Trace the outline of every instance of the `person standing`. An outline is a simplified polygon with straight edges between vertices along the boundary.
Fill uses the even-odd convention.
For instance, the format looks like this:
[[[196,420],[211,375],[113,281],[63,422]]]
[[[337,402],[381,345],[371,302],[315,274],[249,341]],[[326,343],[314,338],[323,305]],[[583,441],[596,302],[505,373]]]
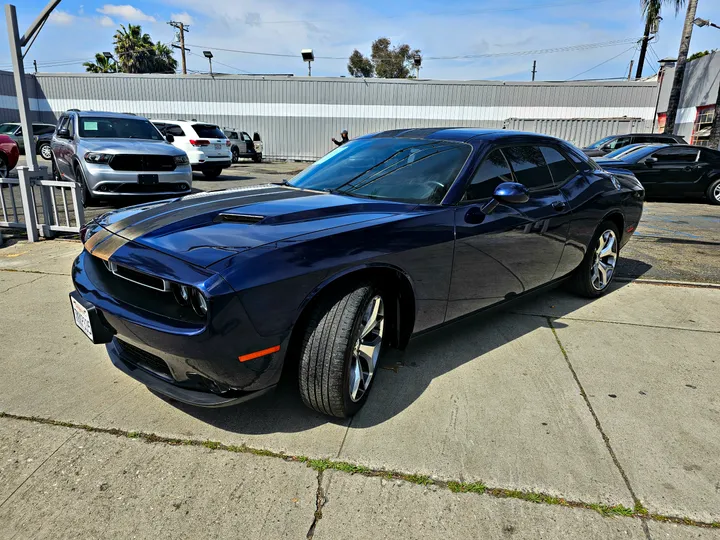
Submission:
[[[349,142],[348,132],[345,128],[341,133],[341,138],[339,141],[334,138],[331,139],[333,143],[334,143],[338,146],[341,146],[346,143]]]

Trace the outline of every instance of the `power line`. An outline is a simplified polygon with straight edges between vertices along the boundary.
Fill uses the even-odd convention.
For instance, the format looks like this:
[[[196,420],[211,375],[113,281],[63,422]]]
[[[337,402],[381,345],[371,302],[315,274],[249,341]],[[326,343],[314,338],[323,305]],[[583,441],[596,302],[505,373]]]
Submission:
[[[637,47],[637,43],[631,47],[612,57],[600,63],[565,80],[565,82],[569,81],[577,77],[595,69],[621,56],[627,52]]]

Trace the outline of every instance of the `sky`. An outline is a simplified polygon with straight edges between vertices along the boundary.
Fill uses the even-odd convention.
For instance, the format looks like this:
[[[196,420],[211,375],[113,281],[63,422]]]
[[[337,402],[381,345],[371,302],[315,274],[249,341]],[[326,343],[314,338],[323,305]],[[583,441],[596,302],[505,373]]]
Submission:
[[[639,0],[392,0],[258,0],[253,2],[238,0],[127,0],[133,3],[108,3],[104,0],[62,0],[25,58],[26,70],[32,72],[34,59],[40,71],[83,72],[82,61],[92,60],[97,52],[112,51],[112,36],[120,24],[140,24],[153,40],[169,44],[175,40],[175,30],[166,23],[171,20],[182,21],[190,26],[185,40],[190,52],[187,58],[189,70],[207,72],[208,64],[202,50],[213,50],[214,71],[228,73],[288,73],[307,76],[307,67],[300,58],[300,49],[312,47],[317,58],[313,65],[313,76],[348,76],[346,59],[355,48],[367,55],[374,38],[389,37],[394,45],[404,43],[421,50],[425,58],[420,74],[421,78],[461,80],[530,80],[533,60],[537,60],[537,81],[626,77],[630,60],[639,58],[635,41],[641,37],[644,27]],[[658,35],[652,45],[643,75],[651,75],[657,68],[657,58],[676,57],[685,14],[666,5]],[[720,29],[694,27],[690,52],[720,48]],[[21,35],[48,0],[16,0]],[[697,16],[720,23],[720,0],[699,0]],[[622,41],[606,46],[551,53],[540,50],[610,42]],[[0,40],[0,70],[11,67],[6,37]],[[456,58],[471,55],[529,52],[535,53],[476,58]],[[287,55],[291,57],[260,55],[226,51],[220,49]]]

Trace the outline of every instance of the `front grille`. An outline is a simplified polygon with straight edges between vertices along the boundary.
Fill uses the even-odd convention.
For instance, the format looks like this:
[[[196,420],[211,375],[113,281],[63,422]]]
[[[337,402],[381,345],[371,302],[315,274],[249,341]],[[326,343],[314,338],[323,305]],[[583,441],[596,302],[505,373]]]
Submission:
[[[166,378],[173,379],[171,372],[165,361],[159,357],[140,348],[118,339],[116,339],[116,343],[123,360],[136,366],[144,368],[154,373],[162,376]]]
[[[115,170],[124,171],[153,172],[173,171],[176,167],[174,156],[155,155],[117,154],[109,162],[110,167]]]
[[[183,183],[165,183],[149,184],[127,183],[119,184],[104,184],[100,190],[103,192],[112,193],[152,194],[159,193],[173,193],[171,192],[183,193],[190,190],[189,184]]]

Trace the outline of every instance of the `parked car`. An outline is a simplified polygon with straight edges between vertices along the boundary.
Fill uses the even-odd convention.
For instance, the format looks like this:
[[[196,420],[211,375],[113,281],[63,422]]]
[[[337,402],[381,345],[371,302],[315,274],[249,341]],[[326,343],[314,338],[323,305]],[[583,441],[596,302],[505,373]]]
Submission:
[[[231,142],[232,162],[237,163],[240,158],[249,158],[258,163],[262,161],[262,142],[259,133],[255,132],[252,139],[248,133],[236,130],[226,129],[223,132]]]
[[[629,171],[639,179],[649,196],[680,198],[690,197],[691,198],[704,197],[714,204],[720,204],[720,152],[705,147],[688,145],[649,145],[613,159],[597,159],[596,163],[607,170],[612,171],[622,170]]]
[[[10,172],[16,165],[19,159],[19,149],[17,143],[9,136],[0,134],[0,178],[7,178]]]
[[[0,125],[0,133],[11,137],[17,144],[21,154],[25,154],[25,147],[21,123],[5,123]],[[55,129],[55,125],[51,124],[37,123],[33,123],[33,136],[49,135],[51,136]],[[36,153],[40,153],[40,146],[36,138]]]
[[[192,184],[192,173],[187,155],[181,150],[173,146],[171,137],[166,138],[145,118],[133,115],[93,111],[82,112],[73,110],[65,113],[61,116],[51,142],[53,174],[57,178],[75,180],[82,188],[82,203],[87,206],[94,198],[107,198],[140,194],[173,195],[190,193]]]
[[[213,192],[111,212],[93,220],[81,234],[85,246],[71,270],[75,288],[70,297],[76,323],[94,343],[104,343],[114,366],[156,391],[188,404],[211,407],[234,404],[270,390],[278,382],[284,364],[299,363],[298,382],[303,401],[315,410],[340,418],[356,413],[367,399],[384,347],[404,348],[413,334],[568,278],[578,293],[593,298],[605,293],[613,279],[621,247],[629,240],[641,216],[644,191],[630,173],[614,175],[599,168],[578,149],[553,137],[515,132],[462,128],[390,131],[354,139],[321,159],[288,182]]]
[[[54,127],[53,131],[39,135],[35,135],[35,140],[36,144],[37,152],[43,159],[48,160],[52,160],[52,152],[51,147],[52,139],[54,135]]]
[[[636,144],[643,143],[650,144],[654,143],[671,144],[686,144],[685,138],[677,135],[650,133],[643,134],[641,133],[634,133],[632,134],[615,135],[606,137],[584,148],[582,152],[591,157],[599,157],[605,155],[610,152],[631,144]]]
[[[152,120],[153,124],[165,135],[173,135],[173,144],[184,151],[188,156],[193,171],[201,171],[205,177],[212,179],[219,176],[224,168],[230,167],[232,162],[232,155],[230,149],[231,143],[221,129],[213,124],[192,121]]]

